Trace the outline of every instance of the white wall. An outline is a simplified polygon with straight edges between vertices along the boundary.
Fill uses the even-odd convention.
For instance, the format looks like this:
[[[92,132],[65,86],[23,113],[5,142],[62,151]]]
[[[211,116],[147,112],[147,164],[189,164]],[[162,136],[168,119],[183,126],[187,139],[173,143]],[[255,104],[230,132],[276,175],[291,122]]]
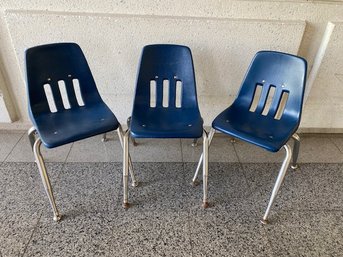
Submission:
[[[200,107],[207,126],[222,109],[231,103],[237,92],[243,76],[252,57],[258,50],[269,49],[282,51],[300,55],[308,59],[310,72],[315,59],[319,69],[314,78],[304,110],[301,128],[308,131],[343,132],[343,43],[343,1],[261,1],[197,0],[189,1],[181,0],[165,1],[92,1],[88,0],[58,1],[45,0],[27,1],[15,1],[1,0],[0,8],[0,90],[7,108],[0,109],[0,117],[6,115],[16,122],[10,123],[0,120],[0,128],[27,128],[30,124],[27,113],[24,62],[24,51],[29,47],[46,43],[72,41],[77,42],[84,51],[102,96],[121,122],[125,122],[131,111],[132,99],[138,61],[143,46],[152,43],[174,43],[187,45],[192,49],[195,65]],[[332,22],[335,26],[326,44],[322,48],[323,58],[318,58],[317,54],[328,22]]]

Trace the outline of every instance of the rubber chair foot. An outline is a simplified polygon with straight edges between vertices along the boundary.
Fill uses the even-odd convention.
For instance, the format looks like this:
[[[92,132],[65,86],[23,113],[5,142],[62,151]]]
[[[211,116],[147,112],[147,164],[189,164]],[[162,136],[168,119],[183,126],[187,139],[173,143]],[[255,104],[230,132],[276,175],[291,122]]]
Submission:
[[[194,188],[195,187],[199,185],[201,183],[197,180],[193,181],[192,180],[191,184]]]
[[[123,208],[128,209],[130,206],[130,204],[128,203],[124,203],[122,204]]]
[[[207,202],[203,202],[202,207],[205,209],[209,207],[209,203]]]
[[[299,166],[297,165],[291,165],[291,169],[295,170],[299,168]]]
[[[55,215],[53,218],[53,220],[57,222],[61,220],[62,219],[62,215],[58,214],[59,215]]]
[[[140,182],[136,181],[131,183],[132,187],[138,187],[139,183]]]
[[[260,222],[264,225],[270,224],[268,223],[270,222],[266,219],[261,219]]]

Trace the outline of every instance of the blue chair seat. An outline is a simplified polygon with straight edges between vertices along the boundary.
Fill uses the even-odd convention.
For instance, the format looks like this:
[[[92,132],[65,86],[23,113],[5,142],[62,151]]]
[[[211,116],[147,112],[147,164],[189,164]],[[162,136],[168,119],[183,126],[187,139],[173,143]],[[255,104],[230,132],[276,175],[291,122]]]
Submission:
[[[81,107],[74,109],[65,110],[54,113],[50,113],[41,114],[33,120],[38,133],[44,145],[48,148],[52,148],[73,142],[93,136],[115,130],[118,128],[119,124],[116,118],[109,108],[104,104],[97,103],[96,105],[92,105]]]
[[[269,116],[256,116],[256,114],[245,110],[239,110],[233,106],[228,108],[218,115],[212,124],[213,128],[223,133],[258,146],[272,152],[277,152],[288,140],[292,136],[296,130],[298,125],[296,119],[293,126],[286,126],[281,122]]]
[[[284,148],[286,155],[284,159],[273,189],[266,211],[261,221],[264,224],[268,223],[268,217],[271,209],[286,173],[293,155],[293,163],[291,167],[295,170],[299,151],[300,141],[299,136],[295,133],[300,123],[306,79],[307,69],[307,62],[300,57],[281,52],[269,51],[260,51],[255,56],[246,74],[238,94],[232,105],[219,114],[212,123],[212,128],[209,134],[209,141],[210,143],[216,130],[223,133],[258,146],[272,152],[277,152],[281,147]],[[194,182],[198,174],[202,158],[200,158],[193,181]],[[293,151],[287,142],[290,138],[294,139]]]
[[[203,121],[200,115],[196,116],[194,114],[194,110],[188,111],[184,109],[176,110],[175,108],[173,113],[169,113],[164,110],[159,110],[151,109],[144,112],[137,113],[132,117],[131,130],[131,136],[135,138],[198,138],[202,137],[203,131]]]
[[[207,134],[203,130],[203,121],[200,114],[197,98],[194,68],[191,51],[188,47],[180,45],[156,44],[158,45],[147,45],[143,49],[139,66],[134,100],[132,114],[128,125],[130,130],[130,136],[134,138],[188,138],[197,139],[204,136],[203,149],[205,149],[204,182],[207,188],[207,159],[208,145]],[[127,186],[128,182],[128,142],[129,132],[124,137],[123,143],[124,147],[123,191],[123,204],[125,208],[129,207]],[[207,191],[205,188],[203,200],[204,205],[207,206]]]

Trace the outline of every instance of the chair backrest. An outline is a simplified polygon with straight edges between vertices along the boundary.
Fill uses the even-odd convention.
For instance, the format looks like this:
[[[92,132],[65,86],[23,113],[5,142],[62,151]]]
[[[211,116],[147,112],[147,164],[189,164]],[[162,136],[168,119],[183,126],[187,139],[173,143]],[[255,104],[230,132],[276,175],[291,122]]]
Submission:
[[[179,45],[159,44],[161,45],[148,45],[143,48],[137,81],[134,105],[134,111],[140,109],[144,110],[149,108],[149,111],[158,110],[159,112],[163,111],[173,113],[173,111],[183,109],[195,109],[199,112],[197,100],[195,76],[191,51],[188,47]]]
[[[80,47],[74,43],[58,43],[38,46],[26,50],[26,60],[27,82],[30,115],[36,116],[42,113],[48,113],[61,112],[70,109],[78,108],[102,101],[95,84],[94,80],[87,62]]]
[[[290,121],[299,123],[301,115],[305,85],[306,81],[307,63],[303,58],[285,53],[270,51],[260,51],[255,56],[247,72],[238,95],[233,105],[241,110],[246,110],[259,115],[265,116],[266,118],[283,121]]]

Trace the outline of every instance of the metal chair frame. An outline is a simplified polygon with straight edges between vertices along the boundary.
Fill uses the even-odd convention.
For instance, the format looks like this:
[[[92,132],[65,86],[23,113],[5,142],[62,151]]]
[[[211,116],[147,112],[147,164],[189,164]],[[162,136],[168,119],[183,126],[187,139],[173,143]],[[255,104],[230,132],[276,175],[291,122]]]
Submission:
[[[48,148],[53,148],[107,132],[117,130],[121,145],[123,145],[123,129],[112,112],[103,101],[99,94],[86,59],[80,47],[74,43],[57,43],[38,46],[28,49],[26,54],[27,85],[29,108],[29,114],[34,126],[28,130],[28,135],[31,147],[40,173],[44,188],[53,211],[53,219],[58,222],[62,217],[57,208],[53,191],[41,151],[42,142]],[[48,94],[45,90],[45,84],[49,85],[56,111],[51,109]],[[130,156],[128,159],[133,186],[137,186],[138,183],[135,178]],[[74,79],[78,80],[82,103],[77,98]],[[63,102],[63,97],[59,81],[63,81],[65,91],[64,95],[68,100],[69,106]],[[77,123],[79,118],[81,124]]]
[[[281,185],[283,181],[292,158],[293,156],[291,167],[295,171],[298,167],[297,161],[300,147],[300,136],[296,133],[292,135],[292,139],[294,140],[293,151],[289,144],[285,144],[283,147],[285,150],[285,157],[283,161],[276,180],[267,208],[263,217],[261,221],[264,225],[268,223],[268,217],[272,206],[274,202]],[[191,183],[195,186],[199,184],[198,177],[199,172],[204,158],[202,153],[200,158],[194,175]],[[208,148],[210,147],[213,137],[216,132],[215,128],[211,128],[208,137]],[[207,186],[207,181],[203,184]],[[208,189],[204,187],[204,191]]]
[[[222,132],[232,138],[236,138],[260,147],[272,152],[276,152],[283,148],[285,149],[285,157],[283,161],[279,172],[266,210],[261,222],[265,224],[268,223],[269,214],[293,156],[291,168],[296,170],[300,144],[300,138],[296,131],[300,123],[304,92],[306,81],[307,62],[300,57],[284,53],[271,51],[260,51],[255,56],[246,74],[238,94],[232,105],[224,110],[214,119],[209,135],[209,143],[210,145],[216,131]],[[197,177],[203,160],[201,155],[194,177],[193,176],[192,184],[197,184]],[[293,152],[288,142],[291,137],[294,141]],[[261,87],[260,95],[257,97],[257,86]],[[271,96],[270,105],[267,104],[269,93]],[[275,92],[271,93],[272,88]]]
[[[134,145],[136,145],[135,138],[192,138],[194,147],[198,138],[203,137],[203,153],[204,157],[203,174],[204,188],[202,206],[208,208],[207,193],[208,161],[208,134],[203,128],[203,121],[200,115],[197,99],[195,78],[193,62],[191,52],[189,48],[185,46],[163,44],[165,45],[149,45],[144,47],[139,68],[132,116],[128,118],[127,123],[129,130],[124,133],[123,144],[123,208],[129,208],[128,195],[129,145],[129,138],[131,138]],[[163,107],[163,85],[162,81],[169,80],[170,86],[168,90],[168,105]],[[156,83],[156,102],[154,106],[151,106],[151,101],[152,95],[149,88],[149,84],[154,79]],[[176,84],[178,80],[182,83],[181,98],[181,103],[179,107],[176,103],[177,96]]]

